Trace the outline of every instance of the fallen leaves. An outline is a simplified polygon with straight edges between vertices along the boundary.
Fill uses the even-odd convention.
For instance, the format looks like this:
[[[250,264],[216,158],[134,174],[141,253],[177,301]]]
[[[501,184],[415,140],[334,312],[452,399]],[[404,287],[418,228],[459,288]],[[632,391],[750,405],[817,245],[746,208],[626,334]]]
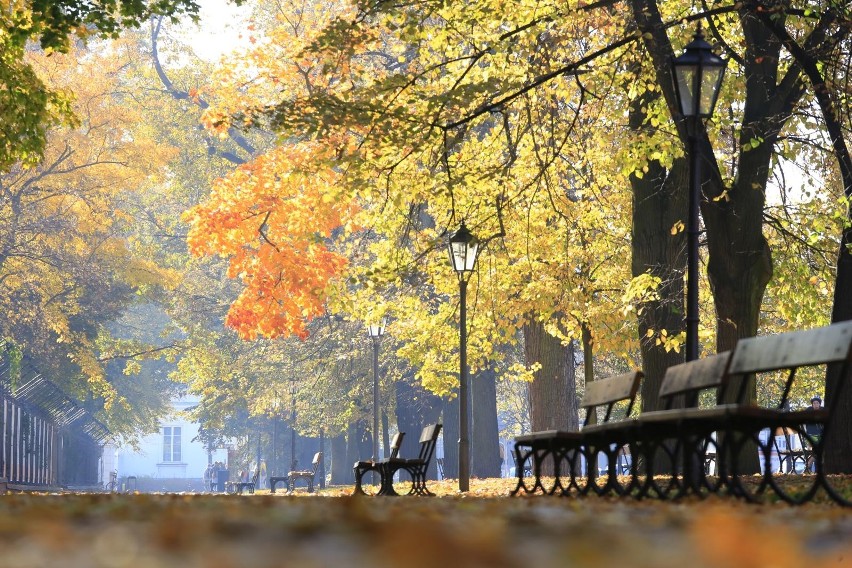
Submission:
[[[0,566],[122,567],[189,567],[356,566],[425,568],[435,566],[490,567],[622,566],[657,568],[745,568],[771,566],[775,568],[844,566],[852,562],[852,518],[846,510],[823,504],[794,507],[776,504],[754,506],[722,497],[674,503],[593,498],[507,497],[514,480],[474,480],[469,494],[458,494],[454,481],[430,482],[430,488],[441,496],[432,498],[404,497],[392,498],[350,497],[351,487],[326,489],[318,494],[272,495],[262,491],[254,495],[7,495],[0,498]]]

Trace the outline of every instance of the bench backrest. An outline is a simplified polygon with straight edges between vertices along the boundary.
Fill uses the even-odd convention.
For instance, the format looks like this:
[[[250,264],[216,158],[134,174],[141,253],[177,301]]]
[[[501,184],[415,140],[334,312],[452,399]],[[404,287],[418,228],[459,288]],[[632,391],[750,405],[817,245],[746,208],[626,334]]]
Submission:
[[[777,408],[784,408],[795,376],[796,370],[803,367],[836,363],[842,364],[841,380],[845,379],[852,361],[852,321],[846,321],[815,329],[740,339],[737,344],[729,366],[728,376],[752,377],[758,373],[780,370],[789,370],[784,391]],[[742,380],[738,400],[742,400],[749,380]],[[838,397],[834,396],[829,402],[833,406]]]
[[[606,406],[604,422],[608,422],[616,403],[628,400],[627,416],[631,413],[643,374],[641,371],[634,371],[615,376],[593,381],[586,383],[585,392],[580,407],[587,410],[584,425],[588,425],[598,406]]]
[[[420,440],[420,450],[418,458],[416,458],[426,463],[428,463],[434,452],[437,440],[441,430],[442,426],[441,424],[432,424],[424,427],[421,433]]]
[[[315,475],[319,467],[319,465],[322,459],[323,453],[321,452],[317,452],[314,456],[312,462],[313,467],[312,470],[313,474]]]
[[[392,458],[397,458],[405,433],[403,432],[399,432],[395,434],[390,445],[390,449],[391,451],[389,457]]]
[[[726,373],[731,357],[731,351],[726,351],[721,353],[704,358],[672,366],[667,369],[660,387],[659,397],[664,400],[664,408],[672,408],[676,395],[684,395],[686,407],[694,407],[698,405],[698,397],[702,391],[719,387],[719,396],[721,396],[727,377]]]

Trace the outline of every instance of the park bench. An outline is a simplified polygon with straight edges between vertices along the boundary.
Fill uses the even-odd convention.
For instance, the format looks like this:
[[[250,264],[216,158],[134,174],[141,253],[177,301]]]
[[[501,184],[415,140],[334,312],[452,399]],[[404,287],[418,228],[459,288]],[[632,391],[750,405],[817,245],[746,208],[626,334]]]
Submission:
[[[434,453],[438,437],[442,428],[441,424],[432,424],[423,427],[419,441],[420,445],[418,457],[412,458],[389,457],[376,462],[380,475],[380,489],[378,495],[394,496],[398,495],[393,487],[393,476],[400,470],[406,471],[411,477],[412,485],[407,495],[433,496],[426,486],[428,467]],[[357,482],[354,494],[363,494],[363,490]]]
[[[229,481],[225,482],[225,492],[231,494],[242,494],[247,491],[250,494],[254,494],[256,486],[259,476],[259,472],[256,470],[250,481],[245,482],[239,481]]]
[[[621,434],[622,441],[631,448],[631,453],[641,466],[633,469],[633,485],[638,491],[636,497],[644,497],[652,492],[660,498],[679,497],[690,492],[699,492],[704,488],[716,493],[721,487],[720,482],[710,483],[708,477],[710,465],[714,465],[717,480],[725,480],[725,462],[719,459],[715,432],[724,425],[728,409],[733,407],[723,403],[727,384],[726,371],[731,355],[729,351],[670,367],[666,370],[658,395],[664,409],[642,413],[630,428]],[[709,407],[700,405],[701,394],[716,389],[715,404]]]
[[[272,477],[269,478],[271,493],[275,493],[275,487],[278,482],[286,482],[288,488],[288,492],[292,493],[295,489],[296,481],[301,479],[307,482],[307,492],[312,494],[314,486],[314,480],[323,456],[323,452],[317,452],[314,456],[312,462],[312,469],[308,470],[290,470],[286,476]]]
[[[769,488],[788,503],[800,503],[810,500],[821,486],[835,501],[844,502],[828,484],[822,469],[823,437],[818,439],[807,434],[806,424],[819,424],[827,429],[835,399],[829,409],[788,411],[788,398],[798,371],[839,363],[841,381],[847,381],[852,358],[852,321],[816,329],[741,339],[732,351],[671,367],[667,372],[659,395],[669,401],[669,409],[641,414],[629,442],[642,456],[646,465],[644,481],[638,495],[647,495],[652,491],[659,497],[677,496],[706,489],[714,493],[723,489],[752,501]],[[810,489],[790,493],[775,481],[771,460],[776,431],[791,432],[797,435],[816,465],[816,475]],[[772,373],[782,392],[775,406],[756,406],[745,402],[746,393],[759,377]],[[716,406],[705,408],[698,407],[699,392],[717,388]],[[758,459],[763,460],[763,474],[756,480],[747,464],[754,463],[755,448]],[[716,481],[711,484],[705,465],[710,460],[716,461]],[[686,408],[672,408],[670,404],[678,394],[686,398]],[[670,471],[658,471],[661,453],[669,458]],[[736,387],[734,403],[724,403],[727,393]],[[671,473],[666,478],[656,477],[657,473]]]
[[[381,475],[381,470],[384,460],[362,460],[355,463],[353,467],[355,479],[355,489],[353,494],[365,494],[362,485],[362,479],[365,474],[369,472],[377,473],[380,477],[381,482],[385,480]],[[393,438],[390,447],[390,453],[389,458],[397,458],[405,433],[399,431]],[[382,482],[376,494],[383,494],[384,485]]]
[[[841,388],[848,381],[852,364],[852,320],[817,329],[741,339],[732,351],[670,367],[659,390],[665,409],[644,413],[634,419],[615,421],[604,420],[604,424],[586,427],[581,433],[553,431],[535,433],[515,439],[518,464],[531,460],[535,483],[529,487],[519,467],[519,482],[514,491],[554,493],[576,487],[576,455],[583,454],[590,463],[595,452],[606,452],[610,464],[609,479],[603,489],[618,489],[622,495],[637,487],[636,496],[654,495],[664,498],[695,492],[726,490],[752,501],[769,488],[783,500],[795,504],[810,500],[821,487],[837,503],[851,505],[828,484],[823,467],[824,445],[840,390],[835,393],[827,408],[788,411],[788,399],[797,373],[819,371],[830,365],[836,365]],[[810,487],[789,492],[776,482],[771,465],[773,436],[761,437],[761,432],[780,430],[797,434],[813,461],[816,474]],[[746,402],[746,395],[758,377],[772,373],[781,390],[777,405],[760,407]],[[627,489],[612,484],[612,447],[619,448],[628,445],[633,460],[631,482]],[[555,476],[554,486],[548,490],[541,483],[542,464],[547,456],[552,458]],[[703,407],[699,404],[701,393],[716,388],[715,406]],[[560,478],[560,466],[566,459],[571,463],[570,481],[567,485]],[[763,460],[763,474],[755,479],[752,472],[756,448],[757,459]],[[808,435],[807,425],[822,426],[823,436]],[[707,465],[714,461],[717,470],[714,481],[710,482]],[[666,481],[657,481],[657,475],[666,473]],[[735,402],[726,403],[729,391]],[[676,400],[685,402],[683,407],[676,407]]]
[[[411,476],[412,485],[407,495],[433,496],[426,486],[428,467],[434,453],[442,425],[438,423],[424,426],[419,439],[420,445],[418,457],[414,458],[388,458],[382,466],[383,479],[382,484],[385,495],[393,496],[397,495],[393,487],[393,478],[397,471],[404,470]]]
[[[828,484],[823,466],[826,437],[832,425],[832,416],[850,375],[852,367],[852,320],[820,328],[768,336],[741,339],[736,346],[728,370],[728,378],[739,378],[741,394],[759,377],[768,375],[783,380],[783,390],[777,405],[773,407],[742,406],[729,411],[725,425],[724,452],[731,457],[731,485],[733,493],[753,501],[768,488],[784,501],[796,504],[809,501],[821,487],[833,499],[841,504],[850,505]],[[759,433],[766,429],[772,432],[781,429],[794,432],[802,440],[802,446],[809,449],[816,470],[811,486],[804,491],[789,492],[776,482],[770,463],[772,436],[763,441]],[[829,365],[837,365],[839,385],[826,408],[786,411],[789,394],[797,376],[810,371],[823,372]],[[757,446],[759,455],[764,461],[763,474],[758,484],[747,482],[752,475],[742,461],[743,452],[753,445]],[[807,428],[811,424],[822,425],[823,436],[816,437],[808,433]]]
[[[639,370],[587,383],[580,407],[587,411],[582,431],[545,430],[515,437],[514,449],[518,482],[511,494],[543,492],[549,494],[559,493],[564,495],[574,488],[583,494],[592,488],[596,493],[612,490],[620,492],[624,490],[618,483],[617,461],[623,445],[613,433],[619,431],[612,427],[622,422],[614,420],[613,412],[618,403],[626,403],[625,420],[632,422],[631,414],[643,375]],[[601,452],[607,457],[608,473],[606,484],[600,487],[595,481],[598,456]],[[581,457],[585,459],[588,473],[585,484],[581,484]],[[592,416],[596,417],[599,406],[605,409],[601,424],[592,424]],[[549,488],[545,487],[542,478],[544,473],[553,474],[553,485]],[[526,463],[533,476],[532,486],[525,480]],[[569,476],[563,480],[563,473]]]

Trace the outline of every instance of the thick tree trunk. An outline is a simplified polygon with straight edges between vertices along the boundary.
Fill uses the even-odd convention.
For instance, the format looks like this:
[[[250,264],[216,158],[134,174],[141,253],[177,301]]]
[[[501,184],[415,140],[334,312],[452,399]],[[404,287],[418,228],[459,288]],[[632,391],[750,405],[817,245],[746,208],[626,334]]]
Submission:
[[[352,464],[356,462],[348,460],[346,436],[342,434],[330,439],[331,455],[331,485],[345,485],[354,483],[352,468]]]
[[[826,472],[852,474],[852,387],[849,383],[852,379],[852,372],[843,378],[840,373],[840,366],[836,365],[829,368],[826,375],[826,399],[832,413],[831,422],[825,433],[826,441],[824,464]],[[852,320],[852,226],[843,229],[838,256],[832,316],[832,323]],[[836,116],[829,105],[821,100],[821,105],[829,107],[822,110],[830,126],[834,141],[835,154],[838,160],[844,185],[844,194],[848,199],[852,199],[852,159],[840,132],[840,126]],[[847,208],[847,219],[852,216],[852,208]]]
[[[826,402],[832,413],[830,425],[826,429],[825,454],[824,463],[826,472],[852,474],[852,384],[852,372],[844,377],[840,375],[840,367],[836,365],[829,368],[826,377]],[[838,322],[852,319],[852,265],[852,229],[847,228],[843,234],[838,260],[832,317],[832,322]]]
[[[684,278],[686,263],[685,232],[681,231],[673,235],[671,229],[680,221],[686,221],[688,196],[685,190],[687,177],[686,159],[676,161],[669,172],[658,161],[647,164],[648,172],[641,179],[631,175],[633,194],[632,272],[634,277],[649,274],[660,279],[656,299],[642,304],[638,310],[638,328],[644,375],[641,391],[642,412],[660,410],[659,390],[667,368],[684,361],[684,351],[667,350],[656,342],[661,330],[666,330],[669,336],[678,335],[685,330]],[[631,108],[631,127],[641,129],[644,118],[641,108],[643,101],[637,101]],[[664,456],[658,456],[655,460],[654,471],[668,472],[672,462]]]
[[[360,460],[369,459],[372,453],[372,439],[369,431],[368,431],[366,422],[362,421],[357,421],[354,423],[350,424],[347,433],[347,457],[346,461],[351,465]],[[354,475],[351,470],[350,465],[349,477],[348,475],[349,483],[354,483]]]
[[[743,103],[743,119],[739,137],[736,178],[729,188],[725,184],[708,137],[701,129],[698,133],[698,159],[702,164],[701,210],[705,225],[708,250],[708,274],[716,306],[717,351],[731,350],[739,338],[756,335],[763,295],[772,273],[770,252],[762,231],[765,193],[773,147],[778,135],[803,93],[800,66],[790,66],[782,78],[779,73],[781,44],[750,6],[743,5],[739,12],[745,47],[742,63],[746,82]],[[680,139],[686,140],[687,135],[684,121],[679,114],[670,68],[673,52],[656,1],[633,0],[633,15],[656,69],[658,82],[678,124]],[[753,457],[753,468],[757,469],[757,453],[748,449],[747,454]],[[748,393],[748,401],[756,401],[756,391],[752,388]],[[772,15],[783,26],[783,15]]]
[[[458,395],[450,399],[443,399],[443,449],[444,455],[443,470],[444,478],[449,479],[457,479],[459,472],[458,462],[459,452],[459,402]]]
[[[593,339],[591,330],[587,322],[583,322],[582,326],[582,344],[584,367],[584,384],[586,385],[595,380],[594,369],[594,360]],[[593,413],[591,415],[582,417],[577,421],[584,420],[586,424],[597,424],[597,415]]]
[[[666,330],[670,337],[678,335],[685,330],[684,305],[684,277],[686,261],[685,232],[670,233],[678,221],[686,220],[687,196],[685,189],[687,175],[686,160],[677,160],[671,171],[667,171],[657,162],[648,163],[649,172],[642,178],[631,177],[633,192],[632,270],[633,277],[649,274],[660,279],[656,299],[643,304],[638,311],[638,329],[644,376],[641,391],[643,412],[661,409],[658,394],[667,367],[684,362],[684,352],[668,351],[656,342],[661,330]]]
[[[538,362],[541,366],[529,388],[531,408],[531,426],[533,431],[555,429],[578,430],[578,416],[573,349],[573,345],[566,346],[558,339],[547,333],[542,322],[532,321],[524,325],[525,360],[528,366]]]
[[[739,172],[727,199],[702,201],[702,211],[705,221],[709,254],[708,271],[717,317],[717,353],[732,349],[740,338],[753,336],[757,334],[763,295],[772,274],[772,266],[770,250],[762,231],[763,211],[765,200],[764,189],[767,183],[775,132],[756,132],[757,126],[744,127],[740,143],[747,144],[754,136],[770,140],[741,155]],[[756,391],[752,380],[748,395],[748,401],[756,401]],[[705,148],[700,159],[705,159],[710,150]],[[734,397],[737,389],[732,387],[728,394]]]
[[[493,369],[489,368],[478,373],[471,381],[472,414],[471,459],[471,476],[481,478],[500,477],[501,461],[500,457],[498,420],[497,415],[497,402],[496,375]]]

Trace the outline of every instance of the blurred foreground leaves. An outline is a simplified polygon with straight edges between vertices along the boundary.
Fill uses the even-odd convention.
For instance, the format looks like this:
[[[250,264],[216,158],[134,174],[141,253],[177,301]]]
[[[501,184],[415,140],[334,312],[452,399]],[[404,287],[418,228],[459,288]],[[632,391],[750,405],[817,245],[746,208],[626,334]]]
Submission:
[[[305,567],[393,566],[424,567],[595,566],[722,568],[852,566],[852,512],[821,503],[797,508],[776,504],[755,506],[721,498],[675,503],[627,500],[505,497],[509,480],[473,480],[470,495],[456,495],[451,481],[429,485],[442,495],[435,498],[348,498],[351,488],[332,489],[313,495],[298,491],[295,497],[259,491],[256,495],[123,495],[119,494],[7,495],[0,497],[0,565],[20,568],[45,566],[82,567],[253,567],[294,566]]]

